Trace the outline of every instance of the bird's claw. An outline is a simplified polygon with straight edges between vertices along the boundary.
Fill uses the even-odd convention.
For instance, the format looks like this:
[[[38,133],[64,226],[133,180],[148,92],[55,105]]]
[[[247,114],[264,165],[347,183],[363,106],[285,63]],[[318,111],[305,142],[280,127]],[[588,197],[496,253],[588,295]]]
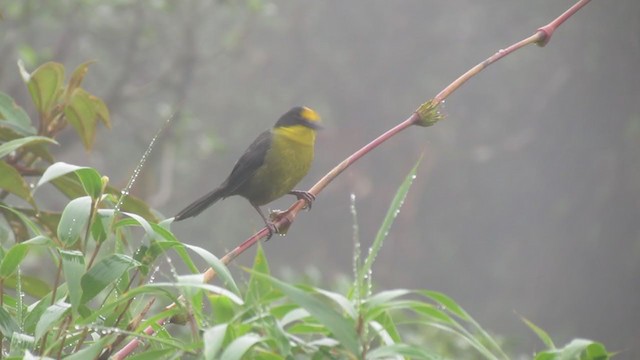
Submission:
[[[270,240],[273,235],[278,233],[278,229],[276,225],[270,222],[269,222],[265,224],[267,225],[266,226],[269,231],[269,233],[265,241],[266,241]]]
[[[306,204],[305,207],[309,210],[311,210],[313,200],[314,202],[316,198],[316,196],[315,195],[311,193],[306,191],[297,190],[293,190],[288,193],[295,196],[299,200],[304,200]]]

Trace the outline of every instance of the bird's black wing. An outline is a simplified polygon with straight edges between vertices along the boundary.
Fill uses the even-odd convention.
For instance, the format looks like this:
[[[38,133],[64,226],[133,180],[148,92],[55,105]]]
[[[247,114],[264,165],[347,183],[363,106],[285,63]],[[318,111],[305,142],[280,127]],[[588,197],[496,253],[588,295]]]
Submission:
[[[270,148],[272,139],[272,134],[270,130],[267,130],[259,135],[235,164],[230,174],[221,187],[226,189],[224,197],[235,194],[238,189],[248,180],[252,177],[257,170],[264,164],[267,152]]]

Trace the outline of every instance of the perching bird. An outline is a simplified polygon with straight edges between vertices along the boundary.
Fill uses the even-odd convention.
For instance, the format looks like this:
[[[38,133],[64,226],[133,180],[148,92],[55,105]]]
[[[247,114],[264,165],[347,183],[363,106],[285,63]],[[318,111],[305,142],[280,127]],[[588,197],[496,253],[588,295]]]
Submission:
[[[217,201],[233,195],[239,195],[247,199],[260,215],[270,231],[269,237],[278,230],[265,216],[259,207],[275,200],[286,194],[291,194],[306,201],[309,208],[316,196],[304,191],[292,190],[307,173],[313,160],[316,132],[321,126],[321,119],[315,111],[307,107],[294,107],[282,116],[272,128],[260,134],[248,148],[236,163],[227,179],[218,187],[189,205],[175,216],[174,220],[177,221],[196,216]]]

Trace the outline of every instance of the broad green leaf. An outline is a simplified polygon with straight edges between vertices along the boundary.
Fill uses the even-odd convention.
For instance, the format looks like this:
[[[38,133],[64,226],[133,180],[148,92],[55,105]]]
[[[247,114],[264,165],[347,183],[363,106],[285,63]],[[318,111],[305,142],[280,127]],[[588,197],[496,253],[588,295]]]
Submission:
[[[226,334],[228,324],[221,324],[212,327],[204,331],[203,338],[204,345],[204,349],[203,353],[206,360],[213,360],[217,359],[217,355],[221,348]]]
[[[0,159],[8,155],[17,149],[24,146],[29,145],[40,143],[52,143],[57,144],[57,142],[50,138],[42,136],[28,136],[9,141],[4,143],[0,145]]]
[[[97,115],[94,102],[93,101],[90,94],[81,88],[78,88],[73,91],[67,104],[64,109],[65,116],[68,122],[76,131],[80,137],[85,148],[85,149],[90,150],[94,141],[97,122]]]
[[[250,303],[259,303],[265,296],[267,294],[272,291],[272,284],[263,277],[258,276],[255,274],[262,274],[269,275],[270,273],[269,266],[262,246],[258,244],[257,250],[253,266],[249,283],[245,297],[246,301]]]
[[[285,327],[292,323],[299,321],[306,318],[310,316],[310,313],[306,310],[302,308],[296,307],[296,308],[292,310],[283,316],[279,323],[283,327]]]
[[[21,284],[21,288],[24,293],[35,298],[41,298],[48,294],[51,290],[48,283],[38,277],[28,276],[21,274],[20,276]],[[15,273],[4,280],[4,285],[9,288],[13,289],[17,289],[17,278]]]
[[[15,236],[18,241],[22,241],[29,238],[29,230],[35,235],[40,235],[41,231],[39,227],[22,212],[12,208],[0,204],[0,208],[7,219],[13,231]]]
[[[109,129],[111,128],[110,118],[110,114],[108,109],[106,105],[103,100],[94,96],[90,98],[93,102],[94,109],[96,113],[98,120],[102,121],[103,125]]]
[[[426,350],[423,346],[420,347],[407,344],[394,344],[379,347],[368,352],[366,359],[388,359],[398,357],[408,357],[412,359],[425,359],[429,360],[436,359],[443,359],[442,357],[433,352]]]
[[[356,332],[356,327],[355,323],[352,319],[344,317],[331,306],[318,299],[316,295],[306,292],[270,276],[265,274],[253,271],[251,276],[267,280],[285,294],[294,302],[306,309],[315,319],[325,326],[342,345],[350,352],[355,355],[360,353],[360,346]]]
[[[66,247],[70,247],[86,233],[87,224],[91,214],[91,209],[92,199],[88,196],[78,198],[74,199],[69,202],[63,211],[58,227],[57,232],[58,237],[62,243],[63,242]]]
[[[374,295],[367,299],[366,302],[368,306],[373,307],[377,306],[395,299],[395,298],[403,296],[411,293],[411,290],[401,289],[390,290],[381,292]]]
[[[387,213],[379,229],[363,265],[359,275],[362,277],[369,276],[373,263],[383,244],[393,223],[398,215],[410,188],[416,176],[417,170],[421,160],[419,159],[406,177],[401,185],[398,189],[387,211]]]
[[[101,260],[97,263],[87,272],[82,276],[81,281],[82,294],[81,301],[83,304],[92,299],[108,286],[118,279],[126,271],[141,264],[128,256],[120,254],[114,254]]]
[[[95,60],[90,60],[79,65],[73,72],[69,80],[68,84],[66,88],[66,92],[67,96],[73,93],[76,89],[80,87],[90,65],[96,62]]]
[[[0,276],[3,278],[7,278],[15,272],[22,261],[26,256],[31,248],[35,246],[40,246],[50,244],[50,239],[41,235],[39,235],[31,239],[14,245],[13,245],[5,255],[0,264]]]
[[[58,162],[49,166],[36,185],[37,188],[46,183],[70,173],[75,173],[77,177],[84,189],[86,194],[97,200],[100,195],[102,184],[100,174],[95,169],[88,167],[82,167],[62,162]]]
[[[453,299],[442,293],[434,291],[421,291],[421,292],[435,301],[445,308],[448,311],[454,314],[463,320],[468,321],[472,320],[468,313],[461,308]]]
[[[23,216],[19,217],[15,214],[11,212],[12,220],[11,218],[12,224],[17,222],[24,226],[27,234],[29,232],[26,227],[30,229],[32,234],[49,233],[56,233],[61,214],[62,213],[41,210],[27,209],[19,209],[21,210],[16,212]],[[27,236],[20,239],[19,241],[23,241],[32,237],[33,236]],[[30,219],[38,219],[38,224],[33,223]],[[8,211],[4,213],[7,216]],[[27,220],[32,223],[24,221]]]
[[[62,301],[60,301],[50,306],[44,311],[37,323],[35,331],[35,337],[37,341],[58,322],[67,312],[71,307],[71,305]]]
[[[28,202],[31,206],[35,207],[35,205],[29,186],[26,182],[21,174],[12,166],[3,161],[0,160],[0,189],[7,191],[14,194]]]
[[[211,308],[211,312],[213,316],[213,320],[217,323],[221,323],[228,322],[232,321],[236,314],[237,306],[229,298],[215,294],[208,294],[207,299],[208,297]]]
[[[432,304],[418,303],[423,306],[420,306],[416,303],[415,306],[411,306],[411,309],[422,315],[426,316],[436,321],[439,321],[448,324],[452,325],[456,323],[448,314],[441,310],[431,305]]]
[[[375,323],[380,324],[386,333],[386,335],[390,337],[393,343],[403,341],[397,328],[396,323],[392,317],[386,312],[384,312],[375,319]]]
[[[182,288],[187,289],[189,288],[202,290],[227,297],[238,305],[243,305],[244,303],[241,298],[230,291],[220,287],[213,285],[200,282],[199,283],[191,282],[174,283],[166,282],[154,283],[144,285],[131,290],[124,296],[130,296],[143,293],[150,290],[160,290],[165,291],[172,288]]]
[[[113,212],[105,212],[98,209],[95,215],[95,219],[92,221],[91,228],[91,234],[93,238],[96,242],[101,243],[107,239],[108,235],[108,230],[111,223],[113,219]]]
[[[121,214],[129,217],[133,220],[122,220],[117,223],[115,227],[116,229],[123,226],[131,226],[132,224],[136,224],[141,226],[149,238],[154,239],[156,238],[156,233],[151,223],[147,221],[144,217],[134,213],[122,212]]]
[[[357,315],[356,310],[351,301],[341,294],[317,288],[315,290],[319,293],[325,296],[333,301],[340,306],[345,313],[352,318],[356,319]]]
[[[187,252],[184,245],[176,239],[172,233],[160,225],[149,222],[143,217],[137,214],[126,212],[120,213],[127,216],[131,219],[124,219],[117,222],[114,228],[116,229],[127,226],[142,226],[148,237],[154,240],[151,245],[147,253],[148,258],[143,262],[146,264],[155,260],[156,257],[168,249],[174,249],[193,273],[199,273],[199,270]],[[102,211],[109,211],[113,212],[114,210],[103,210]]]
[[[14,332],[19,330],[18,324],[17,324],[12,316],[6,311],[4,307],[0,307],[0,331],[5,338],[10,338]]]
[[[31,125],[31,121],[28,115],[21,107],[17,105],[11,97],[1,92],[0,93],[0,126],[6,126],[22,135],[36,135],[36,129]]]
[[[221,260],[211,253],[204,249],[194,245],[182,244],[187,248],[195,252],[207,262],[216,273],[222,280],[225,285],[230,288],[230,290],[239,295],[240,292],[230,272],[226,266]]]
[[[39,158],[43,161],[50,164],[54,162],[53,158],[49,150],[49,142],[41,142],[39,143],[29,144],[24,147],[24,151],[28,151],[29,153],[33,154],[34,157]],[[5,126],[0,118],[0,143],[2,143],[32,135],[33,134],[21,134],[10,128]],[[32,169],[35,176],[41,171],[38,169]]]
[[[10,345],[10,355],[16,355],[20,356],[24,354],[27,350],[35,348],[35,337],[22,333],[16,332],[12,334]]]
[[[571,360],[575,359],[586,360],[603,360],[608,358],[606,351],[602,345],[586,339],[575,339],[561,349],[557,349],[557,360]],[[594,355],[593,358],[589,353],[590,346]],[[601,354],[603,349],[606,354]]]
[[[603,344],[595,342],[591,343],[586,348],[581,355],[583,359],[588,360],[602,360],[609,359],[610,355]]]
[[[77,312],[79,305],[80,307],[82,294],[81,281],[82,276],[85,272],[85,266],[84,255],[78,251],[74,251],[60,250],[60,254],[62,262],[62,266],[69,293],[69,300],[72,304],[73,310]]]
[[[66,360],[75,360],[96,359],[104,349],[107,343],[114,340],[108,336],[105,336],[100,339],[92,344],[64,358]]]
[[[238,360],[243,359],[243,357],[251,347],[260,342],[264,339],[255,334],[246,334],[237,338],[229,344],[222,354],[220,359],[231,360]]]
[[[582,360],[606,360],[610,358],[610,355],[602,344],[590,340],[582,339],[575,339],[562,348],[537,353],[534,358],[536,360],[573,360],[577,359]]]
[[[30,93],[35,106],[40,114],[48,114],[53,107],[57,102],[62,90],[64,79],[64,66],[59,63],[49,62],[40,66],[32,73],[27,75],[26,71],[22,70],[23,78],[27,84]]]
[[[524,317],[520,316],[522,321],[534,332],[545,345],[548,349],[554,349],[556,348],[554,343],[549,335],[542,329]]]
[[[29,306],[28,311],[23,324],[24,332],[32,334],[35,332],[35,328],[42,315],[46,310],[48,306],[52,303],[52,293],[49,293],[44,296],[40,298],[34,303]]]

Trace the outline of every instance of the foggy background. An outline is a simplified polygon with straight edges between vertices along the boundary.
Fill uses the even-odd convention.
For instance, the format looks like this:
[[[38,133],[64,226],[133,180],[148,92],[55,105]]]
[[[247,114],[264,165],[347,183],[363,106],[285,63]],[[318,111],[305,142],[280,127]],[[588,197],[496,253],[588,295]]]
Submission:
[[[275,237],[264,246],[275,273],[320,274],[322,286],[330,286],[342,275],[350,276],[353,246],[349,194],[355,193],[362,244],[369,246],[396,190],[417,159],[424,154],[415,182],[374,267],[375,289],[412,288],[439,290],[453,297],[488,330],[503,335],[527,355],[542,346],[520,320],[519,313],[549,332],[558,346],[578,336],[600,341],[623,358],[640,358],[640,150],[640,1],[594,1],[561,26],[545,48],[530,46],[493,65],[449,98],[443,109],[447,119],[430,128],[411,127],[351,167],[319,195],[311,213],[301,213],[286,237]],[[64,63],[68,75],[79,63],[96,58],[85,79],[86,89],[106,100],[112,115],[113,130],[100,129],[94,151],[85,153],[77,136],[68,128],[58,139],[61,145],[55,149],[59,161],[95,167],[117,186],[124,187],[151,138],[173,110],[180,110],[170,129],[162,136],[134,191],[168,218],[222,181],[248,144],[292,105],[309,105],[322,115],[326,128],[319,136],[313,169],[298,188],[306,189],[348,155],[399,122],[469,68],[501,49],[530,35],[569,8],[574,1],[285,1],[15,1],[0,2],[0,91],[10,94],[33,115],[33,109],[15,63],[21,57],[29,70],[48,60]],[[233,197],[215,205],[198,217],[171,226],[181,241],[202,246],[221,256],[262,226],[261,220],[245,199]],[[293,196],[271,203],[270,208],[285,208],[293,202]],[[253,251],[242,255],[234,264],[251,265]]]

